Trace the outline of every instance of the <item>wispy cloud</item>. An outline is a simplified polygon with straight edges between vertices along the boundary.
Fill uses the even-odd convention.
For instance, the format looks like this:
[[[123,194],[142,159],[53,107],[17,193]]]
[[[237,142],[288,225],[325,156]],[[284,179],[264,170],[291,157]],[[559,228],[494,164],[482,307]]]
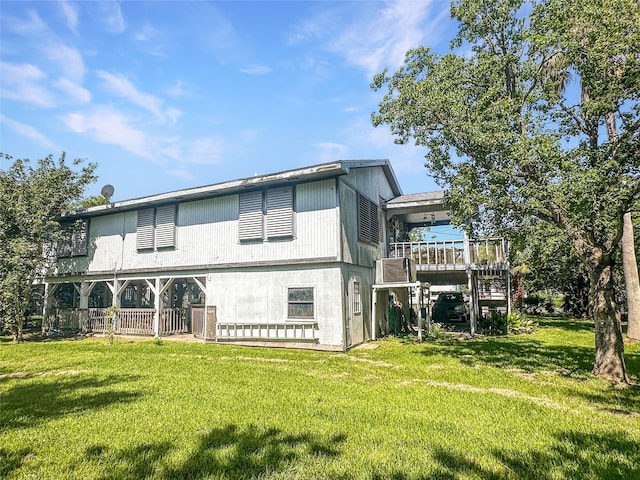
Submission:
[[[344,159],[348,156],[349,148],[343,144],[327,142],[319,142],[312,145],[315,150],[314,156],[317,162],[322,163],[334,161],[338,159]]]
[[[194,176],[188,169],[184,168],[176,168],[172,169],[166,170],[166,174],[183,180],[193,180]]]
[[[427,42],[429,38],[437,38],[442,20],[449,12],[447,3],[435,0],[419,2],[399,1],[387,1],[375,10],[363,8],[359,5],[353,8],[322,12],[298,25],[290,37],[290,43],[297,43],[309,40],[321,41],[325,49],[342,55],[348,62],[364,69],[369,77],[386,67],[395,68],[402,64],[406,51]]]
[[[77,84],[66,78],[62,78],[54,83],[55,87],[56,87],[66,95],[72,102],[80,104],[85,104],[91,102],[91,93],[85,88]]]
[[[78,20],[78,9],[72,4],[69,1],[63,0],[59,3],[63,14],[66,20],[67,25],[70,30],[75,33],[77,32]]]
[[[265,75],[271,73],[272,69],[270,67],[263,65],[255,65],[250,67],[242,68],[240,70],[241,72],[246,74],[253,75]]]
[[[56,105],[55,97],[50,91],[42,86],[41,83],[46,78],[46,74],[37,66],[30,64],[12,64],[5,62],[0,62],[0,93],[3,98],[9,99],[34,105],[43,108],[50,108]]]
[[[57,41],[49,41],[47,44],[42,46],[42,50],[45,55],[47,60],[53,64],[65,77],[69,78],[78,83],[82,82],[86,71],[86,69],[83,58],[78,49],[66,45]]]
[[[109,107],[98,107],[87,113],[75,112],[64,115],[59,119],[73,132],[79,134],[88,134],[98,142],[117,145],[134,154],[150,160],[155,160],[151,148],[153,144],[144,132],[131,126],[129,121],[124,115]]]
[[[116,96],[124,98],[136,105],[150,112],[163,122],[168,118],[175,123],[181,112],[174,108],[163,109],[163,100],[155,96],[140,91],[123,75],[117,74],[113,74],[103,71],[99,71],[95,73],[104,81],[105,87],[110,93]]]
[[[2,123],[19,135],[28,139],[47,149],[54,150],[60,150],[56,145],[45,136],[33,127],[9,118],[0,113],[0,123]]]
[[[124,32],[126,28],[126,24],[121,9],[119,1],[102,1],[97,3],[101,11],[101,18],[108,32],[116,34],[119,34]]]

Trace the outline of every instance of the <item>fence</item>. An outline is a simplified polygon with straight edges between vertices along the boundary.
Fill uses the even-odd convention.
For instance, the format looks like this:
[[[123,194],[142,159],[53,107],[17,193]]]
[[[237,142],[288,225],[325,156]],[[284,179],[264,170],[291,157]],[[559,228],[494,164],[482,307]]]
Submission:
[[[57,309],[44,320],[45,330],[52,331],[76,331],[102,333],[106,331],[111,318],[107,308],[92,308],[88,309]],[[119,310],[114,323],[114,333],[133,335],[154,335],[154,309],[124,308]],[[161,310],[159,322],[159,335],[168,335],[188,332],[184,309],[165,308]]]

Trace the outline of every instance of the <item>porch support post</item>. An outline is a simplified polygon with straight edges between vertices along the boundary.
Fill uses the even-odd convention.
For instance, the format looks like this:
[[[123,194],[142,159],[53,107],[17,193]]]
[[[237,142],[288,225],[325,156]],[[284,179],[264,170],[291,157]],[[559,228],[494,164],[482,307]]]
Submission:
[[[421,284],[417,283],[416,289],[418,308],[418,342],[422,342],[423,317],[422,316],[422,291]]]
[[[44,297],[43,314],[42,331],[43,335],[47,329],[48,318],[51,314],[51,311],[53,296],[57,288],[58,284],[52,284],[45,281],[44,288],[45,286]]]
[[[477,286],[474,280],[474,272],[469,268],[467,271],[470,308],[470,331],[471,335],[475,335],[476,331],[477,313],[477,303],[476,288]]]
[[[79,302],[79,328],[82,333],[86,333],[88,325],[88,311],[89,301],[88,301],[90,293],[95,283],[90,283],[86,281],[82,281],[80,285],[80,289],[79,291],[80,295]]]
[[[378,291],[376,287],[372,287],[372,303],[371,326],[371,332],[372,340],[376,340],[377,338],[377,297]]]
[[[161,298],[161,281],[160,277],[155,279],[154,300],[154,314],[153,327],[154,335],[156,338],[160,336],[159,326],[160,320]],[[149,284],[151,282],[147,281]]]
[[[505,271],[506,279],[506,285],[507,307],[507,314],[511,314],[512,312],[512,302],[511,281],[511,277],[509,268],[507,267]]]

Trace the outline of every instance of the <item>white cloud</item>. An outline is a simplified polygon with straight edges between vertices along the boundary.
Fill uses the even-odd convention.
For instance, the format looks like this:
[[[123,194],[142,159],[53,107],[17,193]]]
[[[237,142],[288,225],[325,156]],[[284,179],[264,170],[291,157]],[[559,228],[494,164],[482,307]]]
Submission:
[[[150,25],[149,23],[145,23],[141,30],[138,31],[134,36],[135,40],[143,42],[151,41],[150,40],[157,35],[157,30]]]
[[[184,163],[207,165],[220,163],[222,156],[222,145],[220,140],[212,138],[203,138],[192,141],[185,142],[185,156],[183,159]]]
[[[290,38],[291,44],[311,39],[319,40],[323,43],[325,49],[340,54],[350,63],[364,69],[369,77],[387,67],[396,68],[402,64],[407,50],[429,42],[429,38],[437,39],[443,24],[443,19],[449,15],[448,3],[435,0],[430,0],[421,2],[396,0],[385,2],[382,7],[372,10],[367,9],[356,3],[353,8],[334,11],[323,10],[320,14],[298,26]]]
[[[81,53],[76,49],[65,45],[59,42],[54,42],[50,41],[41,47],[46,57],[46,58],[58,68],[64,76],[71,79],[77,83],[81,83],[84,77],[86,70]]]
[[[105,83],[106,89],[114,95],[125,98],[132,103],[152,113],[163,122],[168,116],[174,123],[181,112],[171,108],[163,112],[163,101],[155,96],[139,91],[125,76],[98,70],[97,74]]]
[[[7,25],[10,30],[16,33],[27,36],[39,34],[46,30],[46,25],[42,21],[35,10],[29,10],[27,13],[28,19],[16,18],[4,18],[3,25]]]
[[[58,89],[67,95],[70,100],[76,103],[83,104],[89,103],[91,100],[91,94],[88,90],[81,86],[66,78],[61,78],[54,84]]]
[[[125,32],[126,26],[125,21],[120,7],[120,3],[116,1],[101,1],[96,3],[100,6],[101,18],[108,32],[118,34]]]
[[[60,150],[55,144],[33,127],[11,119],[0,113],[0,123],[4,124],[19,135],[37,143],[38,144],[43,147],[52,150]]]
[[[246,68],[242,68],[239,70],[243,73],[251,75],[265,75],[269,73],[271,73],[272,69],[270,67],[262,65],[255,65]]]
[[[61,0],[60,5],[63,14],[66,20],[68,28],[75,33],[77,32],[78,20],[78,11],[76,7],[66,0]]]
[[[179,178],[183,180],[193,180],[194,178],[193,174],[188,170],[185,168],[178,168],[174,169],[171,169],[166,171],[167,174],[174,177]]]
[[[12,64],[5,62],[0,62],[0,92],[3,98],[9,99],[31,104],[43,108],[50,108],[56,106],[55,98],[49,90],[39,84],[46,79],[46,74],[37,66],[30,64]]]
[[[350,149],[344,144],[325,142],[319,142],[312,145],[316,150],[315,156],[317,163],[324,163],[346,158]]]
[[[99,107],[85,114],[77,112],[67,114],[61,117],[62,122],[73,132],[79,134],[88,134],[98,142],[117,145],[132,153],[150,160],[155,160],[152,151],[152,143],[145,133],[132,127],[126,117],[118,112],[108,107]]]

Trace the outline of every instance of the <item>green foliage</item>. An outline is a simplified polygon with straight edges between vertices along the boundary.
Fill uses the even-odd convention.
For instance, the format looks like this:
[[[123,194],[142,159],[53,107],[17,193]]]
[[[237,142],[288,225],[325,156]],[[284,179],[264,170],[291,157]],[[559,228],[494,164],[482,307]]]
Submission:
[[[73,202],[81,196],[85,186],[95,180],[93,173],[96,166],[90,163],[81,167],[82,160],[75,160],[72,166],[81,168],[78,172],[66,165],[64,152],[56,163],[51,155],[38,161],[36,166],[30,166],[28,160],[16,159],[6,171],[0,171],[0,315],[11,329],[17,342],[21,340],[23,324],[32,301],[31,290],[34,280],[48,268],[52,260],[50,248],[61,236],[57,219]],[[9,162],[13,161],[12,156],[0,153],[0,157]]]
[[[100,196],[89,196],[81,199],[74,204],[74,208],[82,208],[84,209],[96,206],[105,205],[110,202],[103,196],[99,195]]]
[[[507,315],[506,314],[507,329],[508,333],[513,334],[531,334],[535,333],[536,329],[538,328],[538,324],[532,319],[520,313],[513,312]]]
[[[105,337],[108,344],[113,345],[116,340],[116,322],[120,311],[116,306],[111,306],[105,309]]]
[[[501,335],[506,335],[508,331],[507,315],[505,313],[498,311],[490,311],[488,315],[481,315],[478,321],[478,332],[484,335],[492,336]]]
[[[0,423],[3,432],[0,447],[0,477],[10,479],[205,479],[419,479],[434,478],[477,479],[631,479],[640,476],[640,391],[636,385],[619,389],[589,374],[593,339],[592,324],[571,319],[539,319],[540,329],[533,335],[513,335],[465,340],[453,339],[415,344],[392,338],[371,344],[378,348],[336,353],[165,341],[161,349],[151,341],[124,341],[110,347],[96,338],[0,345]],[[640,345],[630,345],[627,355],[629,370],[636,378],[640,373]]]
[[[488,2],[479,0],[453,0],[451,14],[459,24],[459,34],[453,39],[451,52],[441,56],[422,46],[407,52],[404,66],[390,76],[386,71],[375,76],[371,87],[387,90],[372,118],[374,125],[388,125],[400,144],[413,140],[417,145],[426,147],[426,167],[442,187],[448,187],[448,200],[456,222],[480,232],[513,236],[513,231],[531,224],[532,219],[550,226],[567,244],[571,244],[591,279],[591,310],[598,325],[596,371],[607,372],[612,380],[624,381],[623,348],[611,272],[619,256],[623,216],[638,200],[640,189],[640,31],[640,4],[635,0],[557,0]]]

